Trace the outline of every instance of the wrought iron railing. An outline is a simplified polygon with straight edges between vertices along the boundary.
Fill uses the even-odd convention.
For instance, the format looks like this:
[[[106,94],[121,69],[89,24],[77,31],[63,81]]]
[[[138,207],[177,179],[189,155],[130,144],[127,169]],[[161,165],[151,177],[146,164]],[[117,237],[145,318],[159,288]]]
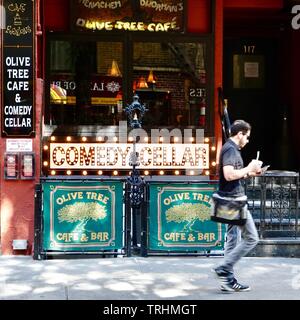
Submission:
[[[246,190],[248,198],[248,207],[253,216],[261,238],[298,237],[300,236],[299,224],[299,173],[287,171],[270,171],[261,176],[251,178],[246,181]]]

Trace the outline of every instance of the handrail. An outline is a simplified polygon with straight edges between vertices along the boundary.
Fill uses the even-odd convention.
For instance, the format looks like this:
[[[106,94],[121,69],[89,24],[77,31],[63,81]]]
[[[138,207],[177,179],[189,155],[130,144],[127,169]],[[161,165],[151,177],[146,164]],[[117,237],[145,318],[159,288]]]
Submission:
[[[218,87],[218,104],[219,114],[222,125],[223,136],[225,141],[229,138],[231,132],[230,131],[231,124],[227,108],[227,99],[224,99],[223,90],[221,87]]]

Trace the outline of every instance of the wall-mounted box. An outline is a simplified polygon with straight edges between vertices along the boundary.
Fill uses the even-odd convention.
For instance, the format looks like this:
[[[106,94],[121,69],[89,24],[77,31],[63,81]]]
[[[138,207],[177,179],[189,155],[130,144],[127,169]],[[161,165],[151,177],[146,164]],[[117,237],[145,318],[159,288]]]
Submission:
[[[21,162],[20,169],[20,178],[23,179],[34,179],[35,177],[35,162],[34,153],[21,153],[20,156],[20,164]]]
[[[4,178],[8,180],[15,180],[19,178],[19,157],[18,153],[5,153],[4,158]]]
[[[14,239],[12,243],[13,249],[14,250],[27,250],[28,245],[28,241],[25,239]]]

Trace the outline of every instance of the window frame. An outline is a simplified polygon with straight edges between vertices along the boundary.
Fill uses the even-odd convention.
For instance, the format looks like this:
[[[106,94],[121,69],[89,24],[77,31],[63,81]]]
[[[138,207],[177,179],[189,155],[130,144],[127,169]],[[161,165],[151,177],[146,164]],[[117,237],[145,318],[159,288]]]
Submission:
[[[122,56],[123,62],[122,78],[123,98],[123,108],[132,102],[133,70],[133,48],[135,42],[152,42],[159,43],[163,42],[184,43],[205,43],[206,49],[206,59],[205,63],[206,75],[206,84],[202,86],[206,87],[206,108],[205,136],[214,136],[214,67],[213,34],[187,34],[165,33],[147,33],[145,37],[145,33],[119,32],[75,33],[48,32],[46,39],[45,52],[47,52],[46,57],[45,80],[45,100],[43,114],[45,120],[48,113],[49,118],[50,102],[50,76],[51,72],[50,67],[50,45],[51,41],[70,41],[95,42],[99,41],[104,42],[120,42],[123,47],[123,52]],[[117,131],[118,126],[78,125],[79,126],[57,125],[49,125],[44,119],[43,124],[43,137],[54,135],[81,135],[94,136],[99,128],[103,129],[104,127],[109,131]],[[194,129],[201,128],[196,126],[185,126],[182,128],[190,128]]]

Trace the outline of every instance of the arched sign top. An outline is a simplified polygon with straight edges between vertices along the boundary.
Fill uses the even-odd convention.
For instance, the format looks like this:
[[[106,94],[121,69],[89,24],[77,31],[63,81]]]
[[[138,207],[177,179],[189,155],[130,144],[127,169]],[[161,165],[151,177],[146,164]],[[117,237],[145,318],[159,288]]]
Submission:
[[[146,0],[132,1],[128,0],[110,1],[78,0],[72,2],[72,26],[75,30],[100,31],[110,31],[115,30],[161,32],[183,32],[184,1],[172,0],[160,0],[152,1]]]

